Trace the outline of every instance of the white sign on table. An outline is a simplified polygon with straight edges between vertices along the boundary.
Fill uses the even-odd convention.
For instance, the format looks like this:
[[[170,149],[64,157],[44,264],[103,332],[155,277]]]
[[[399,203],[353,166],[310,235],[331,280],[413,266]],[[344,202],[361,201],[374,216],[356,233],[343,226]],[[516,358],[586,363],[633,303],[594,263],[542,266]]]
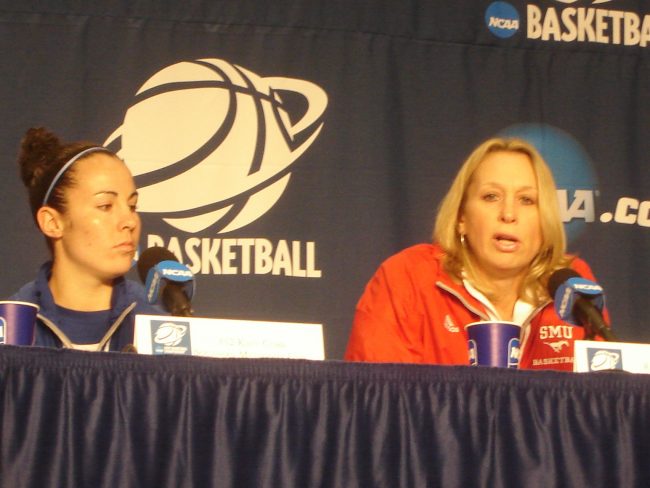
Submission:
[[[619,370],[634,373],[650,373],[650,344],[636,343],[610,342],[577,340],[574,347],[574,372],[588,372],[610,370]]]
[[[239,320],[195,317],[182,317],[151,315],[136,315],[135,324],[135,346],[138,352],[144,354],[178,354],[212,357],[264,358],[282,358],[324,360],[323,332],[321,324]]]

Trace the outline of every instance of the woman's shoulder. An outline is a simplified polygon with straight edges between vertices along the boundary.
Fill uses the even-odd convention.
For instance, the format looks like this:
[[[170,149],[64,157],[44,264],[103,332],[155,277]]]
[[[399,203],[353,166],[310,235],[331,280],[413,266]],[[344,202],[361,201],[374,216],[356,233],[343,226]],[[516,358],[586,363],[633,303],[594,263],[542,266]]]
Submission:
[[[415,244],[400,251],[388,258],[388,260],[403,261],[439,261],[443,254],[443,252],[440,246],[436,244],[426,243],[421,243],[419,244]]]
[[[36,281],[32,281],[27,283],[22,286],[12,295],[7,300],[23,301],[32,302],[36,300],[37,296],[36,285]]]
[[[594,280],[594,276],[590,266],[585,260],[581,258],[576,255],[571,255],[567,257],[570,259],[570,267],[579,274],[585,278],[592,280]]]
[[[161,309],[153,304],[149,303],[144,286],[140,283],[129,279],[124,279],[124,290],[125,296],[128,302],[136,302],[136,313],[155,314],[157,315],[162,314],[167,314]]]
[[[10,300],[26,301],[38,303],[40,297],[45,291],[51,267],[51,262],[46,262],[40,267],[35,279],[26,283],[19,288],[9,299]]]
[[[143,285],[140,283],[130,279],[124,279],[124,294],[127,300],[131,302],[136,301],[139,303],[148,303],[146,291]]]
[[[130,279],[124,279],[124,288],[125,292],[129,297],[141,299],[142,298],[146,298],[146,293],[143,285],[140,283]]]
[[[425,273],[430,275],[441,268],[441,259],[444,253],[438,244],[422,243],[406,248],[392,255],[383,262],[381,267],[386,271],[393,272],[402,272],[410,274],[419,273]]]

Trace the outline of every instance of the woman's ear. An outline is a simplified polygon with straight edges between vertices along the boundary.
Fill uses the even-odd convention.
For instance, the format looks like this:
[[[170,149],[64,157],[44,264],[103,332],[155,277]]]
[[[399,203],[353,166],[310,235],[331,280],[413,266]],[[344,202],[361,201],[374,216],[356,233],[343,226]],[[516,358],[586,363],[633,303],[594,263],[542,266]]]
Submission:
[[[44,206],[39,208],[36,215],[36,219],[41,232],[46,236],[53,239],[57,239],[61,237],[63,233],[63,223],[60,212],[53,208],[48,206]]]

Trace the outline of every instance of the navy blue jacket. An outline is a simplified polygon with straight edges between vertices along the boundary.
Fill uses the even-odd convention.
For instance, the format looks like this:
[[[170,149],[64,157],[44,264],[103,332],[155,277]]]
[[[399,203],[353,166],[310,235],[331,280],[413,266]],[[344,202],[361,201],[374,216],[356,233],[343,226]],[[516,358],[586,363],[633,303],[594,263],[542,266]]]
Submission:
[[[120,351],[127,350],[134,343],[134,320],[136,314],[167,315],[164,311],[148,303],[143,285],[121,277],[115,280],[111,303],[110,329],[100,343],[100,350],[109,351]],[[48,262],[41,267],[35,280],[25,285],[9,299],[33,303],[39,305],[35,335],[35,346],[60,348],[65,347],[70,347],[70,341],[60,329],[61,320],[48,285],[52,264]]]

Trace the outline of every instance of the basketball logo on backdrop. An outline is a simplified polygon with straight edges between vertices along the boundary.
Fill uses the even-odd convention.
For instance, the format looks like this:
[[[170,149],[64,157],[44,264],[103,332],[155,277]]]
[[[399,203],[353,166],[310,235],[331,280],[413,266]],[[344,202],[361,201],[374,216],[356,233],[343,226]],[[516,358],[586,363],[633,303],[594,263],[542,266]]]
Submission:
[[[281,197],[289,182],[293,163],[310,147],[323,127],[323,118],[328,99],[323,89],[309,81],[279,77],[262,77],[244,68],[220,59],[204,59],[177,63],[162,69],[147,80],[137,92],[133,103],[126,112],[123,123],[105,142],[127,163],[133,174],[139,193],[139,212],[157,215],[172,227],[190,233],[196,233],[213,226],[217,233],[226,233],[244,227],[266,213]],[[286,100],[300,98],[300,112]]]
[[[168,249],[195,274],[228,275],[275,275],[300,278],[319,278],[323,275],[317,263],[316,242],[282,238],[274,240],[265,237],[237,236],[232,233],[250,224],[266,214],[279,200],[288,186],[295,163],[305,154],[320,134],[328,101],[327,93],[314,82],[286,77],[263,77],[243,67],[221,59],[210,58],[175,63],[156,72],[141,85],[125,113],[123,122],[103,143],[117,153],[131,169],[139,194],[138,211],[149,220],[158,219],[171,227],[162,234],[146,234],[146,247],[162,246]]]

